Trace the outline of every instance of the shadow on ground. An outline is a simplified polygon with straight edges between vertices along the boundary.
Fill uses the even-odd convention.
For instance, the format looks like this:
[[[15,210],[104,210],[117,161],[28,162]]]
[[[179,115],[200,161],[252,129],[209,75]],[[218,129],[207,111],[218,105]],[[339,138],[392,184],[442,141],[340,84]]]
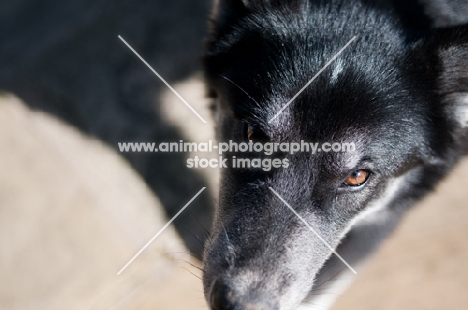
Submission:
[[[149,142],[178,141],[183,138],[180,132],[160,114],[160,97],[165,85],[116,37],[121,34],[170,84],[184,79],[198,69],[198,57],[201,51],[208,9],[208,1],[179,0],[175,1],[150,0],[136,1],[125,0],[109,1],[102,0],[92,1],[73,0],[69,1],[50,0],[42,1],[19,0],[0,3],[0,89],[13,93],[22,99],[31,109],[45,111],[54,115],[84,132],[103,141],[116,150],[118,142],[144,141]],[[176,214],[206,182],[202,175],[185,167],[185,154],[122,153],[161,201],[169,217]],[[196,200],[174,223],[189,249],[195,254],[200,255],[206,230],[210,225],[213,201],[206,195]]]

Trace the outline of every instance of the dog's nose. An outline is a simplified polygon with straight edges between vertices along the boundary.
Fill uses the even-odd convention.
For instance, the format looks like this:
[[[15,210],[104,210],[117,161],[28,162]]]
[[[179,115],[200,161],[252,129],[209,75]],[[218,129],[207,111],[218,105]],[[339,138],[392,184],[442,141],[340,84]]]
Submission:
[[[233,297],[234,297],[232,292],[226,284],[219,280],[215,282],[215,283],[212,289],[211,296],[211,310],[236,310],[241,308],[237,306],[236,307],[236,303]]]
[[[211,292],[211,309],[214,310],[274,310],[275,308],[270,305],[269,306],[269,302],[263,302],[258,299],[252,298],[252,294],[245,294],[245,297],[238,294],[225,283],[221,280],[217,280],[214,285]]]

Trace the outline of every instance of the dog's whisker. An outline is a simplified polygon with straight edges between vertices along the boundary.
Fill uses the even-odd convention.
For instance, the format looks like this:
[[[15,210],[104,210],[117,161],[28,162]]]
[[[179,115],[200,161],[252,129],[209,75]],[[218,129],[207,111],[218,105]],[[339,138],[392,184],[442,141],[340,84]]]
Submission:
[[[203,281],[203,279],[199,276],[195,274],[191,271],[188,269],[184,267],[179,267],[187,271],[194,276],[200,280]]]

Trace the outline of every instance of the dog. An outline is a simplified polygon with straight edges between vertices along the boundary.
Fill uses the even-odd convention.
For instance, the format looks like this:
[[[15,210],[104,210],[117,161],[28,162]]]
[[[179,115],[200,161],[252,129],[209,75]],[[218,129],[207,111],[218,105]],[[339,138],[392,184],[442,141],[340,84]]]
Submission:
[[[228,167],[222,171],[218,206],[210,236],[205,246],[203,283],[206,300],[212,310],[296,309],[310,302],[324,310],[334,302],[313,292],[333,276],[351,282],[354,268],[359,269],[365,259],[394,228],[407,210],[436,186],[467,151],[468,139],[468,26],[462,25],[433,30],[428,20],[412,6],[400,7],[399,1],[341,0],[219,0],[214,7],[203,61],[208,94],[214,101],[218,139],[222,141],[283,143],[303,140],[323,143],[332,141],[354,143],[355,152],[294,153],[278,152],[272,156],[288,160],[289,166],[268,170]],[[264,154],[252,152],[243,156],[266,158]],[[334,296],[345,288],[329,287]]]

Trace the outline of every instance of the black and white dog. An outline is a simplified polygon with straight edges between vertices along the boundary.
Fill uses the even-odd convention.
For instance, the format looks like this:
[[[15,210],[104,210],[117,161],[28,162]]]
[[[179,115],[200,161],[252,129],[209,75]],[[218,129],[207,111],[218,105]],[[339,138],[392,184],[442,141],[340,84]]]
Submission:
[[[206,245],[204,260],[204,285],[206,298],[212,310],[295,309],[312,298],[315,289],[334,276],[350,278],[351,272],[334,253],[334,249],[354,268],[392,231],[402,215],[417,201],[433,189],[467,151],[468,137],[468,26],[462,26],[433,30],[424,15],[411,6],[399,6],[400,1],[344,0],[219,0],[215,7],[204,59],[206,77],[209,93],[216,100],[219,140],[275,142],[307,141],[322,142],[334,141],[355,143],[356,152],[277,154],[273,156],[289,159],[289,167],[271,170],[227,168],[222,173],[218,207],[210,239]],[[355,35],[355,40],[276,118],[277,113]],[[314,305],[328,306],[329,301],[313,300]],[[295,210],[296,215],[271,189]],[[310,227],[303,223],[297,215],[303,218]]]

